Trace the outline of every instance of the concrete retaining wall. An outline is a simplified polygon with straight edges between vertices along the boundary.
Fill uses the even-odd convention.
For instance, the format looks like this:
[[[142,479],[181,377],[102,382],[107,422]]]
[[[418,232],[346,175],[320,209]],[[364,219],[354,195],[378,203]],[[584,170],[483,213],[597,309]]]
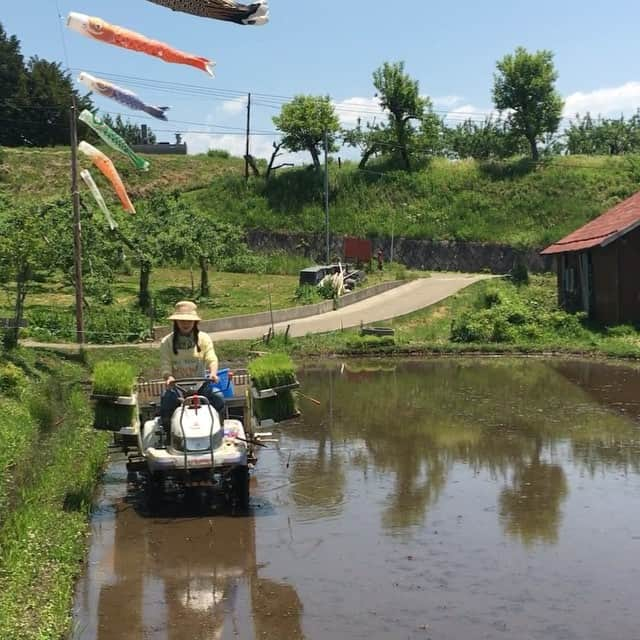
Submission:
[[[206,320],[199,323],[200,330],[210,333],[267,325],[271,324],[272,316],[269,311],[256,314],[233,316],[211,320]],[[273,324],[298,319],[329,312],[334,310],[334,303],[332,299],[316,304],[277,310],[273,311]],[[404,281],[390,281],[357,290],[341,297],[338,302],[338,306],[342,308],[396,287],[406,283]],[[154,327],[154,339],[159,340],[172,331],[169,326]]]
[[[503,274],[509,273],[517,262],[525,264],[531,273],[554,271],[552,258],[539,256],[539,249],[520,249],[507,245],[471,242],[437,241],[396,237],[394,241],[394,261],[404,264],[407,268],[440,271],[456,271],[473,273],[484,272]],[[283,251],[304,256],[323,265],[325,261],[325,236],[321,234],[284,233],[257,231],[250,231],[247,235],[248,246],[257,251]],[[391,237],[381,236],[368,236],[373,244],[374,254],[380,246],[383,250],[386,261],[391,252]],[[343,236],[335,235],[330,237],[330,252],[332,260],[343,253]]]

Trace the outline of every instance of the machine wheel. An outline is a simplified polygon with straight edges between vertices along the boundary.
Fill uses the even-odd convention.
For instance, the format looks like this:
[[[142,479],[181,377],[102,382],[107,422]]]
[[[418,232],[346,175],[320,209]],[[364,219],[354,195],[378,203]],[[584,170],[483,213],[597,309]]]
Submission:
[[[163,480],[159,480],[152,478],[147,478],[145,485],[145,496],[148,508],[152,510],[156,509],[160,504],[164,490],[164,484]]]
[[[232,514],[236,515],[243,515],[248,513],[250,496],[249,491],[249,471],[247,466],[243,466],[233,469],[231,475],[231,494],[230,492]]]

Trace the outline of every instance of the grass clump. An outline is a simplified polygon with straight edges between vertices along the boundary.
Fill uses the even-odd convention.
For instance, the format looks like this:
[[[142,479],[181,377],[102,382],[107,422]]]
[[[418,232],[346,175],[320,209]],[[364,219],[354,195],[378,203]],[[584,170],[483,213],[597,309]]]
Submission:
[[[269,389],[296,383],[295,368],[293,362],[287,353],[272,353],[258,357],[250,363],[248,369],[254,385],[258,390]],[[275,397],[258,400],[255,407],[257,416],[260,420],[270,418],[277,422],[291,418],[298,414],[295,397],[291,389],[277,393]]]
[[[363,353],[372,352],[393,348],[395,344],[395,340],[393,336],[355,335],[346,339],[345,350],[347,352],[354,352]]]
[[[97,396],[127,396],[132,395],[136,372],[133,366],[126,362],[120,362],[105,360],[96,364],[93,377],[93,393]],[[95,404],[94,417],[94,427],[101,430],[118,431],[122,428],[131,425],[135,415],[135,406],[118,405],[107,399],[98,398]]]
[[[106,360],[97,363],[94,369],[93,376],[93,393],[97,395],[124,396],[132,394],[136,376],[136,370],[131,364],[124,362],[119,362]]]

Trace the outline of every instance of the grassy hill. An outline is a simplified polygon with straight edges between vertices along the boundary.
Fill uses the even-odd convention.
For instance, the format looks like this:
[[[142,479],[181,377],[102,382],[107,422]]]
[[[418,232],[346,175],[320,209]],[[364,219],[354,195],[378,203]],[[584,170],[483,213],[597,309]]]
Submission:
[[[132,199],[143,198],[157,190],[186,191],[205,187],[221,176],[244,172],[244,160],[237,158],[213,158],[203,154],[194,156],[160,155],[148,156],[151,166],[150,172],[138,172],[124,157],[102,147],[113,161],[125,183]],[[51,199],[68,196],[70,191],[70,151],[68,147],[36,149],[2,149],[0,169],[0,188],[15,198],[32,198]],[[91,172],[108,202],[117,202],[108,183],[94,167]],[[79,168],[92,168],[92,163],[79,153]]]
[[[332,231],[337,233],[398,235],[446,240],[462,240],[504,243],[519,246],[539,247],[557,239],[640,189],[640,159],[636,157],[557,157],[537,165],[521,159],[498,163],[467,161],[453,162],[437,159],[416,173],[375,171],[359,171],[353,163],[332,164],[330,170],[330,211]],[[153,168],[146,174],[137,173],[125,160],[114,159],[133,199],[143,198],[156,190],[180,190],[191,205],[212,216],[251,228],[316,232],[324,230],[322,178],[304,167],[281,171],[268,183],[254,177],[245,185],[242,159],[199,156],[149,156]],[[0,188],[15,198],[35,197],[45,199],[67,195],[69,188],[69,151],[59,148],[36,150],[4,150],[4,162],[0,169]],[[110,197],[112,191],[95,170],[106,197]],[[81,159],[82,167],[89,164]]]

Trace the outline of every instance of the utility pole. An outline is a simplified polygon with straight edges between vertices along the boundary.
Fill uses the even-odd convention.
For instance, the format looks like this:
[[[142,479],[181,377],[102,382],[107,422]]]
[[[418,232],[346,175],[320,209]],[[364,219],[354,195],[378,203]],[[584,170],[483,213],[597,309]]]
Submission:
[[[84,330],[83,307],[82,245],[82,236],[80,214],[80,202],[77,177],[77,109],[74,95],[72,98],[72,103],[70,111],[71,174],[71,185],[74,225],[74,268],[75,290],[76,336],[77,343],[83,345],[85,341]]]
[[[328,164],[328,133],[325,128],[324,135],[324,193],[325,215],[326,237],[326,264],[330,264],[330,242],[329,219],[329,187]]]
[[[248,93],[247,111],[246,132],[246,139],[245,162],[245,180],[248,181],[249,175],[249,161],[250,139],[250,127],[251,105],[251,93]]]

